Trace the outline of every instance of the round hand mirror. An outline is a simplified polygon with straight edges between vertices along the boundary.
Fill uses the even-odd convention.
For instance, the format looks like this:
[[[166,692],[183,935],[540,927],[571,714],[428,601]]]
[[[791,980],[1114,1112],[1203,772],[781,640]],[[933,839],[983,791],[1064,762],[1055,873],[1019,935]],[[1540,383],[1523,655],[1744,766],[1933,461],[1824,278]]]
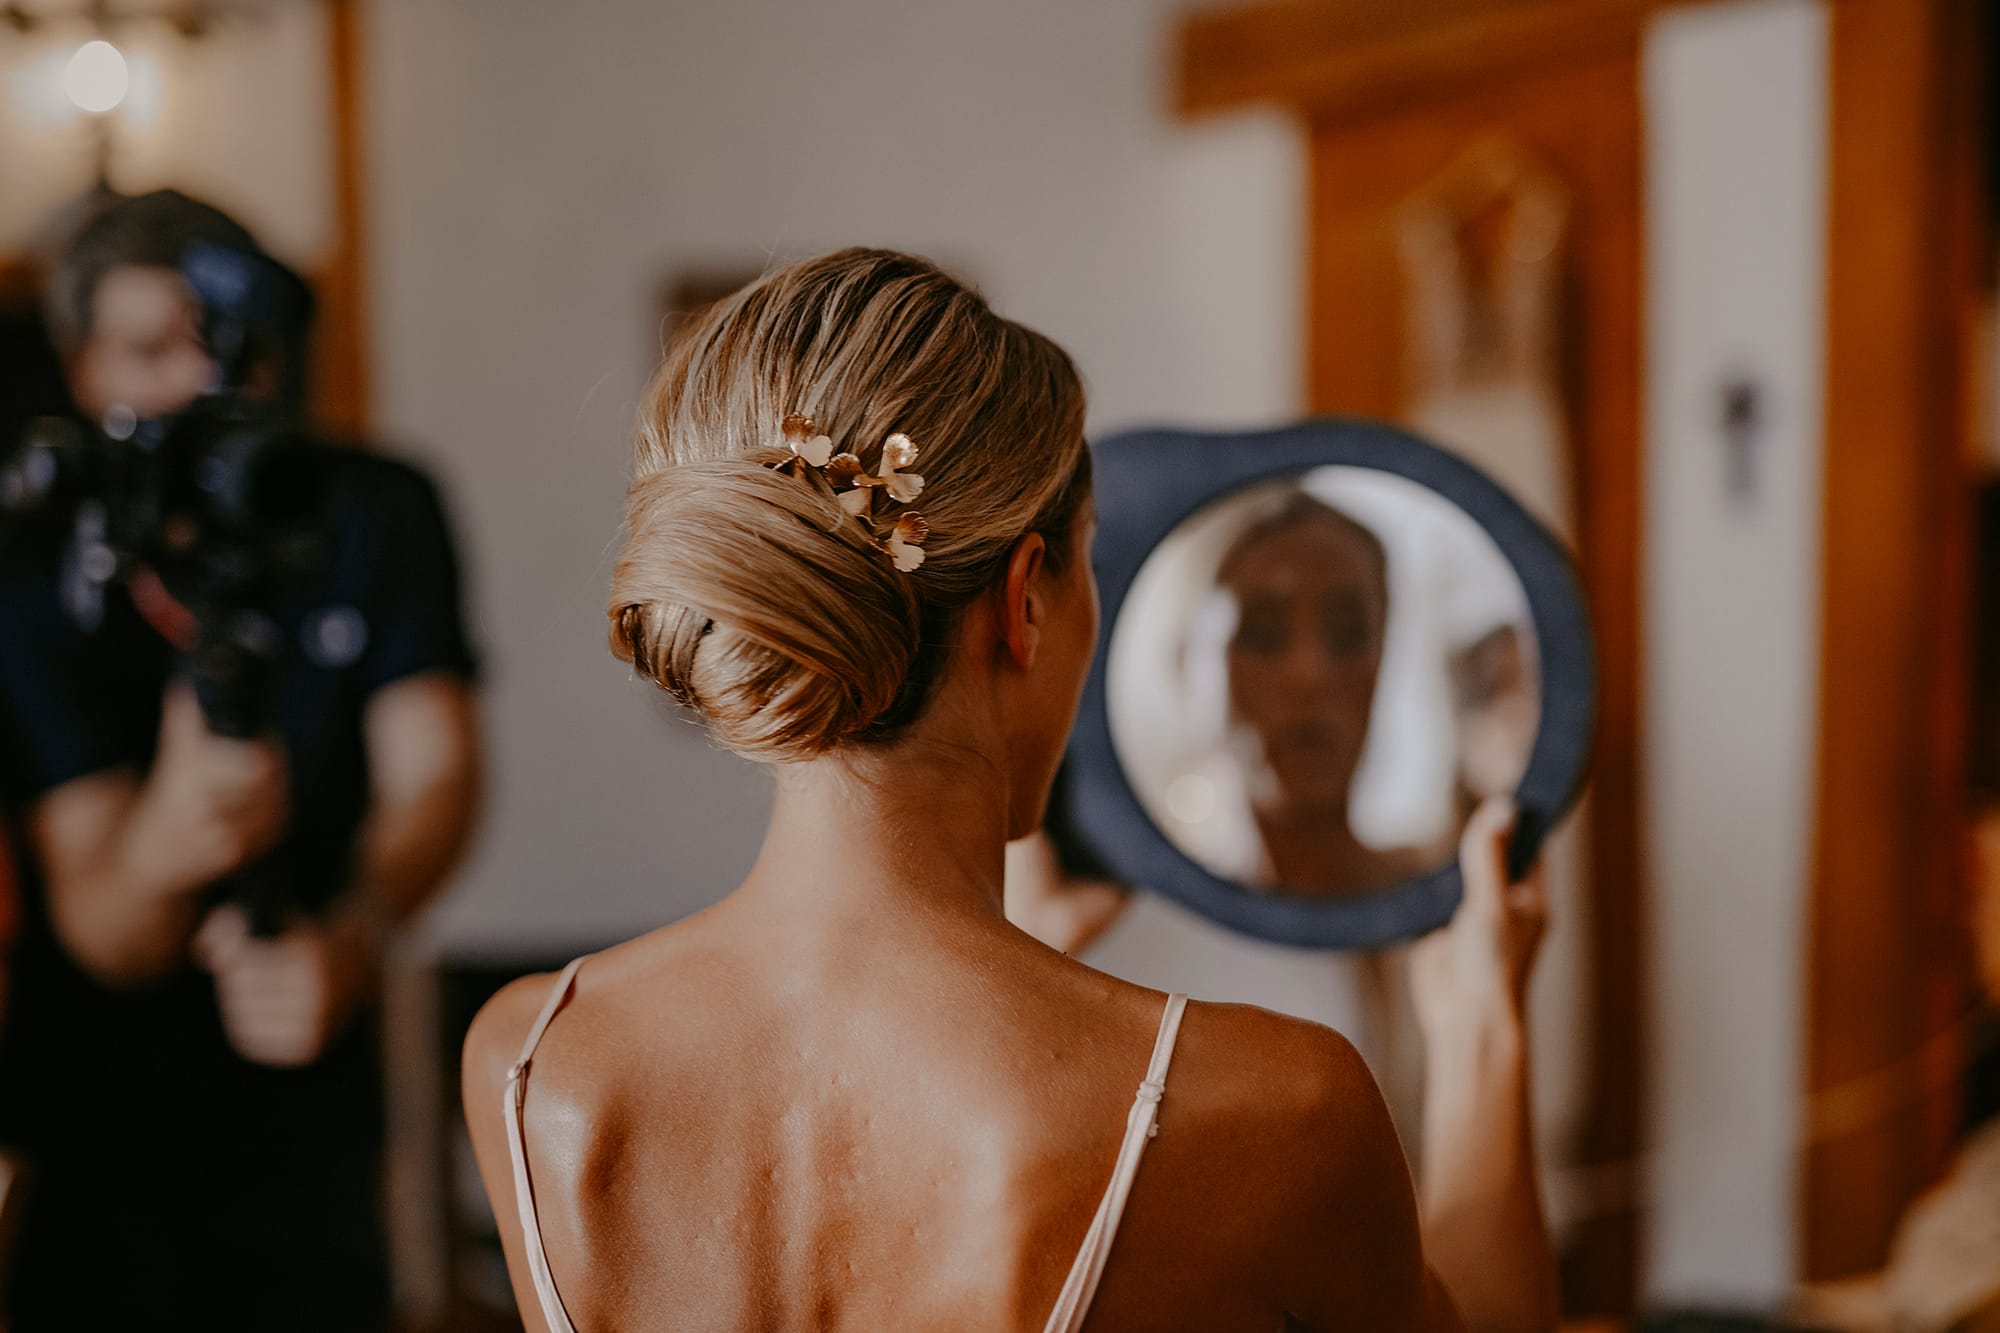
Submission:
[[[1468,463],[1395,427],[1359,421],[1324,421],[1255,435],[1139,432],[1101,441],[1094,450],[1099,528],[1095,557],[1104,609],[1101,638],[1071,747],[1067,819],[1118,878],[1162,892],[1224,925],[1261,938],[1313,948],[1374,948],[1421,934],[1446,922],[1459,900],[1457,837],[1473,806],[1489,795],[1512,794],[1521,813],[1510,855],[1517,869],[1531,861],[1544,834],[1572,804],[1588,762],[1596,680],[1588,623],[1572,568],[1558,543],[1503,489]]]

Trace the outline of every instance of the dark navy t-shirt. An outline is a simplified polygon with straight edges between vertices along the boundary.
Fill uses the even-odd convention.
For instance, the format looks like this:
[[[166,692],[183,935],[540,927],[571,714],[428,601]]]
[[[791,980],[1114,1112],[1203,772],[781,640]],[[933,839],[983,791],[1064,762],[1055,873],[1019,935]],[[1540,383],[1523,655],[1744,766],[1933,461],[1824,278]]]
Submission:
[[[351,1171],[380,1138],[381,1091],[371,1015],[363,1013],[313,1067],[275,1070],[237,1058],[223,1036],[210,977],[191,968],[155,985],[122,992],[99,987],[66,957],[49,926],[45,901],[30,859],[6,1030],[0,1033],[0,1139],[26,1147],[53,1167],[169,1177],[191,1171],[216,1191],[281,1192],[313,1156]],[[470,677],[476,667],[461,617],[458,565],[437,492],[421,472],[379,455],[340,449],[329,466],[326,557],[316,572],[294,583],[278,616],[290,647],[278,688],[277,723],[289,766],[291,827],[277,854],[288,900],[307,912],[322,907],[346,887],[369,788],[362,718],[372,693],[398,680],[436,670]],[[86,633],[64,613],[52,560],[42,567],[0,566],[0,804],[17,819],[45,793],[73,779],[121,766],[144,772],[152,756],[174,653],[117,587],[107,593],[101,625]]]

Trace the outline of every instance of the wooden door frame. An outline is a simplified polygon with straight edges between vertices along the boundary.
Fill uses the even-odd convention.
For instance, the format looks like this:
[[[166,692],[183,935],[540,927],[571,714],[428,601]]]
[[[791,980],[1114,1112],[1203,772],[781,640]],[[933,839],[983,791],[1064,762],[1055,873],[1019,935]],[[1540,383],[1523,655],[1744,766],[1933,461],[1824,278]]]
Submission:
[[[370,354],[369,251],[367,230],[369,202],[365,124],[367,87],[361,0],[325,0],[332,170],[333,244],[314,277],[318,301],[313,398],[315,415],[330,428],[357,441],[365,439],[372,422],[374,404]]]
[[[1977,0],[1829,0],[1831,51],[1822,615],[1818,784],[1807,964],[1799,1267],[1807,1280],[1845,1277],[1880,1267],[1904,1207],[1940,1170],[1956,1137],[1962,1021],[1972,996],[1965,865],[1966,753],[1969,724],[1970,359],[1972,305],[1987,257],[1977,108]]]

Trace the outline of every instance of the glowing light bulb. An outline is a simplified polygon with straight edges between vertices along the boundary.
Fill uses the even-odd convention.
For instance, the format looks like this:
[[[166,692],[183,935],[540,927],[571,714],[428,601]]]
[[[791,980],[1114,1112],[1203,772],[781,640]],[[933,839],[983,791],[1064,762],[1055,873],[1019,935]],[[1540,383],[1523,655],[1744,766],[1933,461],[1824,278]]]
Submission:
[[[82,45],[70,59],[64,71],[62,81],[64,92],[76,106],[87,112],[102,113],[115,109],[124,99],[130,85],[130,75],[126,59],[117,48],[107,41],[93,40]]]

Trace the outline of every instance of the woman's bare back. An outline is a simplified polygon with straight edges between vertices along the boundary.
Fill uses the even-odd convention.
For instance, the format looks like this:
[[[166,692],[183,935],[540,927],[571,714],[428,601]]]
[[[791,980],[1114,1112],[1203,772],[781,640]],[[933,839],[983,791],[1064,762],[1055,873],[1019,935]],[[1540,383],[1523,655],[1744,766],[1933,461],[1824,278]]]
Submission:
[[[962,924],[899,923],[844,952],[796,941],[728,905],[590,959],[535,1053],[524,1130],[541,1233],[560,1295],[578,1328],[1041,1329],[1105,1189],[1159,1027],[1165,996],[1103,976],[1002,925],[971,939]],[[1395,1202],[1348,1212],[1326,1196],[1347,1181],[1376,1193],[1365,1158],[1397,1155],[1372,1081],[1342,1040],[1316,1026],[1242,1007],[1198,1005],[1187,1012],[1160,1114],[1093,1309],[1092,1328],[1272,1329],[1317,1298],[1308,1288],[1353,1265],[1357,1301],[1397,1284],[1368,1235],[1398,1232]],[[505,1075],[555,979],[531,976],[507,988],[480,1017],[467,1041],[467,1100],[487,1184],[504,1218],[513,1217],[502,1112]],[[523,1274],[518,1229],[503,1221],[513,1271]],[[535,1327],[532,1289],[518,1292]]]

